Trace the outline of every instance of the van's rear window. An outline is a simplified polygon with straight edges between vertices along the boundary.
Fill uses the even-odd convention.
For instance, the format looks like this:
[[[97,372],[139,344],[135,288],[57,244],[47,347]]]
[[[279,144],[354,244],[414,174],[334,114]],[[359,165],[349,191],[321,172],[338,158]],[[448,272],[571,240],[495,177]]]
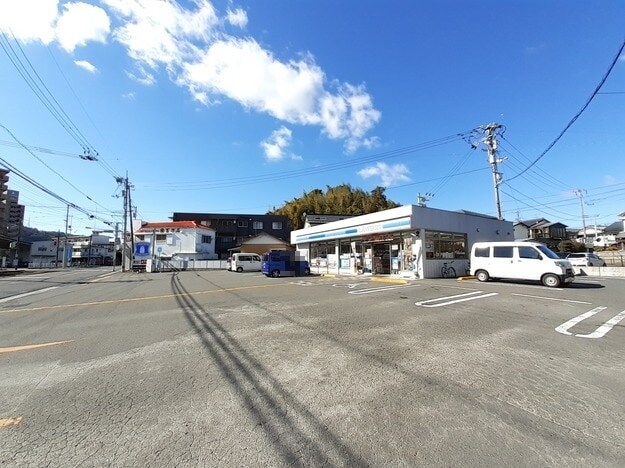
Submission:
[[[513,256],[513,247],[511,246],[497,246],[493,248],[494,252],[493,253],[493,257],[500,258],[512,258]]]

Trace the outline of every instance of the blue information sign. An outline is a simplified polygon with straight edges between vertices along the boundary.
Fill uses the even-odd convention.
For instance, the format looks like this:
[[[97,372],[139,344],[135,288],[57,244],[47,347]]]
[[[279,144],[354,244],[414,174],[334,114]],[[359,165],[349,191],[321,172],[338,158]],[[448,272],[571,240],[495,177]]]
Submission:
[[[135,257],[149,257],[150,255],[150,243],[148,242],[136,242],[135,245],[135,254],[134,252]]]

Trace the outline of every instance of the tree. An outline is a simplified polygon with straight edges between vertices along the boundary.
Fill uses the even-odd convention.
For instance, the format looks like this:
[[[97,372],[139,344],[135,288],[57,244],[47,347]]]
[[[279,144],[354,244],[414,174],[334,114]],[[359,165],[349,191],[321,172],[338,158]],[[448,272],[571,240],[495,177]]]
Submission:
[[[563,252],[583,252],[586,250],[584,244],[570,240],[564,240],[559,242],[557,247],[558,251]]]
[[[385,188],[378,186],[368,193],[362,189],[353,188],[348,184],[342,184],[335,187],[327,186],[325,192],[319,189],[314,189],[308,192],[304,192],[301,197],[285,202],[282,207],[276,208],[266,214],[275,214],[287,216],[293,229],[301,229],[304,225],[304,214],[326,214],[358,216],[401,206],[398,203],[388,200],[385,194]]]

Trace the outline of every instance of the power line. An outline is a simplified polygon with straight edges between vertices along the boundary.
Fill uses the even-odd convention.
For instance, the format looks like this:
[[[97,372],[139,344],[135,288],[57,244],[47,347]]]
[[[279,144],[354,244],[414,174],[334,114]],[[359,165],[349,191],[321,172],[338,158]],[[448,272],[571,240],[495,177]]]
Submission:
[[[385,152],[378,153],[360,158],[308,168],[267,174],[207,181],[178,183],[158,183],[156,191],[182,191],[226,188],[270,182],[339,170],[379,160],[388,159],[444,145],[461,139],[470,132],[461,133]],[[150,188],[151,184],[142,184],[143,189]]]
[[[106,144],[106,140],[90,116],[83,104],[71,85],[51,50],[48,45],[47,49],[50,55],[67,85],[77,101],[87,118],[96,131],[102,139]],[[108,173],[114,177],[118,177],[113,168],[106,162],[102,156],[98,154],[97,160]]]
[[[13,47],[9,39],[4,31],[1,32],[4,41],[0,40],[0,45],[13,65],[29,87],[45,107],[61,125],[74,140],[86,151],[89,146],[87,141],[49,90],[25,55],[19,44],[19,42],[15,41],[24,56],[45,90],[47,94],[41,88],[26,66],[22,61]]]
[[[36,151],[41,153],[45,153],[53,155],[68,157],[79,159],[89,159],[84,155],[56,150],[30,145],[22,145],[18,143],[4,140],[0,140],[0,145],[9,147],[22,148],[26,148],[32,151]]]
[[[586,109],[597,94],[607,79],[619,59],[621,54],[625,48],[625,40],[624,40],[608,69],[590,96],[582,107],[569,122],[561,132],[537,158],[528,166],[525,169],[508,180],[508,182],[513,180],[522,175],[539,161],[561,138]]]
[[[561,181],[557,179],[547,172],[539,168],[532,168],[531,172],[545,181],[545,184],[559,189],[572,190],[572,188]],[[531,159],[528,157],[502,134],[501,136],[502,140],[503,140],[523,158],[527,161],[531,163]],[[513,152],[507,152],[507,155],[511,157]]]
[[[107,208],[97,202],[77,187],[71,182],[53,168],[46,163],[33,152],[24,145],[7,127],[0,123],[0,127],[1,127],[19,144],[28,152],[39,161],[46,167],[58,176],[69,185],[92,202],[108,211],[108,208]]]
[[[111,222],[95,215],[94,215],[88,210],[67,200],[36,181],[28,176],[0,156],[0,162],[4,164],[7,169],[11,170],[14,174],[56,199],[78,211],[89,216],[92,219],[98,219],[106,224]]]
[[[31,62],[18,41],[13,34],[12,37],[28,66],[22,60],[4,31],[1,31],[0,45],[15,68],[26,83],[43,105],[66,131],[83,149],[83,159],[97,161],[114,177],[117,177],[111,167],[98,159],[98,153],[70,117],[47,86]]]

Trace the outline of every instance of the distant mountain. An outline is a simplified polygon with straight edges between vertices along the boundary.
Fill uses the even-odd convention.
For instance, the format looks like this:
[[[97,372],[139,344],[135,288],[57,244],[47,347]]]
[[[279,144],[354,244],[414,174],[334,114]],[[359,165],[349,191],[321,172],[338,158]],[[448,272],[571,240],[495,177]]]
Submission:
[[[21,230],[20,237],[20,241],[25,242],[32,242],[46,240],[54,239],[59,235],[59,231],[44,231],[24,226]],[[61,231],[60,236],[63,237],[66,235]]]

